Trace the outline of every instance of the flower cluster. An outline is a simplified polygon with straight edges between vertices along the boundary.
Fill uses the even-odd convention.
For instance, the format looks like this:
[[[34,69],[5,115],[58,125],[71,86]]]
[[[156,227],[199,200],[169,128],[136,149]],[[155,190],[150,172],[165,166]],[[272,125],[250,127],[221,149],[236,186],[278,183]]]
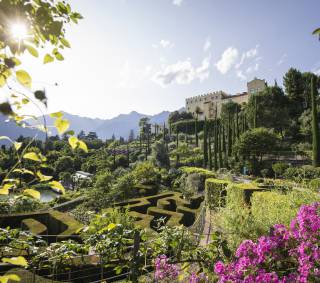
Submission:
[[[320,207],[320,203],[313,203],[315,204],[302,206],[297,215],[292,221],[289,228],[279,224],[274,226],[269,236],[261,236],[256,244],[250,240],[246,240],[241,243],[236,252],[234,261],[226,265],[220,261],[215,264],[214,272],[219,276],[219,282],[245,282],[249,283],[254,282],[303,282],[318,282],[320,275],[320,217],[319,213]]]
[[[205,283],[210,281],[208,281],[208,277],[205,273],[201,273],[197,275],[196,273],[192,272],[189,278],[189,283]]]
[[[174,280],[178,277],[179,273],[178,267],[176,265],[168,263],[168,259],[166,255],[162,255],[158,257],[157,257],[155,261],[155,275],[154,275],[156,283],[157,281],[168,280]]]

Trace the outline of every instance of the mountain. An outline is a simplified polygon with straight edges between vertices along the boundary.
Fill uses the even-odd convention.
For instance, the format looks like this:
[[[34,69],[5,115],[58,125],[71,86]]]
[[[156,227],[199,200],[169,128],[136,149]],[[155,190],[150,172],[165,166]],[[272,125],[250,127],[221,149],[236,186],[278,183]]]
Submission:
[[[102,139],[111,138],[114,133],[116,138],[122,137],[127,138],[131,129],[134,130],[135,136],[139,131],[139,120],[144,117],[148,117],[151,123],[155,123],[160,124],[166,123],[170,113],[169,111],[164,111],[158,114],[154,115],[147,115],[133,111],[128,114],[121,114],[111,119],[96,119],[74,115],[63,111],[64,118],[68,119],[71,125],[70,129],[71,129],[77,134],[82,130],[86,133],[92,131],[97,133],[98,137]],[[45,117],[48,125],[53,125],[54,119],[47,115]],[[56,135],[57,133],[55,129],[51,129],[50,135]],[[30,124],[34,125],[34,121],[29,121]]]
[[[42,139],[42,141],[45,137],[44,133],[39,131],[39,130],[28,128],[24,128],[17,125],[14,121],[8,120],[8,118],[0,114],[0,136],[6,136],[12,139],[13,140],[15,140],[21,135],[25,137],[35,137],[38,139]],[[6,145],[10,144],[9,140],[1,139],[0,142],[1,145],[5,144]]]

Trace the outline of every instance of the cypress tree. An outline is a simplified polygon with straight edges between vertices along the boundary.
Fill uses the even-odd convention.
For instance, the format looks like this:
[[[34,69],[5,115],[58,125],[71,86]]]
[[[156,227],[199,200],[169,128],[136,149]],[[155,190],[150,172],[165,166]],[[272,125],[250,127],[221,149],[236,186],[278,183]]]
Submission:
[[[315,167],[319,167],[320,165],[320,146],[319,141],[320,143],[319,130],[318,122],[317,103],[317,92],[316,85],[314,80],[315,80],[314,76],[312,76],[311,81],[311,94],[312,114],[312,136],[313,156],[313,166]]]
[[[254,115],[253,128],[256,128],[257,126],[257,97],[258,96],[254,95]]]
[[[204,125],[203,140],[203,146],[204,162],[204,167],[207,167],[208,161],[208,152],[207,135],[207,121],[205,117]]]
[[[220,121],[217,125],[217,132],[218,146],[217,144],[218,148],[218,152],[219,164],[219,168],[222,168],[223,167],[222,150],[222,145],[221,143],[222,139],[221,141],[222,135],[221,125]]]
[[[228,156],[231,156],[232,144],[232,134],[231,119],[230,114],[229,112],[228,119],[227,136],[227,152]]]
[[[176,166],[178,166],[179,162],[178,148],[179,146],[179,133],[178,128],[177,126],[176,135],[176,152],[177,150],[176,157]]]
[[[214,169],[217,170],[218,168],[217,156],[218,146],[218,130],[217,119],[215,119],[214,122]]]
[[[223,163],[224,167],[228,167],[228,157],[226,143],[225,128],[225,127],[222,123],[222,146],[224,155],[224,159]]]
[[[195,132],[196,146],[197,148],[199,146],[198,133],[198,118],[196,118],[195,121]]]
[[[209,170],[212,170],[212,155],[211,140],[211,130],[209,130],[208,135],[208,152],[209,166]]]
[[[239,115],[238,106],[237,104],[236,111],[236,136],[238,139],[240,134],[239,131]]]

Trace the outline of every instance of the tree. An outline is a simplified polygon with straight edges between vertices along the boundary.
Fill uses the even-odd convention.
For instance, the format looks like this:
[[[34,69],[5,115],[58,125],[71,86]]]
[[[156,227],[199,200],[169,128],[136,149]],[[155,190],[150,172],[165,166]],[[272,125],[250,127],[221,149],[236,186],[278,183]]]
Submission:
[[[193,119],[193,117],[191,113],[183,111],[184,112],[175,111],[171,113],[170,112],[168,120],[169,124],[173,124],[174,123],[182,120],[186,120]]]
[[[113,178],[111,173],[109,172],[111,171],[105,171],[96,176],[96,180],[94,184],[94,187],[97,189],[101,190],[106,193],[107,193],[110,191],[112,184],[112,182]]]
[[[263,156],[268,153],[272,152],[276,147],[279,140],[278,136],[271,130],[264,128],[255,128],[243,133],[237,141],[234,147],[234,151],[244,160],[248,160],[251,162],[253,173],[259,172],[259,167],[257,166],[262,164]]]
[[[320,166],[320,143],[319,128],[318,121],[317,104],[316,99],[317,101],[317,95],[316,82],[314,77],[312,77],[311,80],[311,94],[312,114],[312,136],[313,156],[313,166],[318,167]]]
[[[61,173],[62,172],[66,172],[73,173],[74,169],[74,161],[72,157],[68,156],[62,156],[58,158],[58,159],[55,163],[55,170],[57,175]]]
[[[170,161],[166,145],[164,142],[155,142],[152,148],[152,156],[156,166],[165,168],[169,168],[170,166]]]
[[[301,72],[296,69],[292,68],[290,68],[284,76],[283,78],[283,82],[285,89],[285,91],[289,99],[290,104],[290,108],[289,113],[291,118],[296,118],[300,116],[303,111],[304,95],[304,85],[305,87],[303,76]]]
[[[276,86],[272,86],[265,89],[265,90],[257,94],[250,96],[248,103],[245,110],[247,116],[250,124],[253,128],[256,125],[267,128],[273,129],[277,132],[283,135],[284,130],[288,128],[290,119],[289,120],[288,105],[288,98],[284,94],[281,88]]]
[[[135,139],[134,131],[132,128],[129,133],[128,141],[131,142]]]

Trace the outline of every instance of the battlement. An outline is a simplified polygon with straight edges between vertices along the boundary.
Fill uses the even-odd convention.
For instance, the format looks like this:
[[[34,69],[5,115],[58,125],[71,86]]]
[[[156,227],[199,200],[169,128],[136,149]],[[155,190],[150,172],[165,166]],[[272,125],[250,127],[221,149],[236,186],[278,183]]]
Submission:
[[[210,93],[204,94],[199,95],[187,98],[186,99],[187,102],[194,102],[204,98],[204,99],[207,98],[211,97],[213,95],[223,95],[221,96],[227,95],[226,93],[220,90],[221,91],[215,91]]]

